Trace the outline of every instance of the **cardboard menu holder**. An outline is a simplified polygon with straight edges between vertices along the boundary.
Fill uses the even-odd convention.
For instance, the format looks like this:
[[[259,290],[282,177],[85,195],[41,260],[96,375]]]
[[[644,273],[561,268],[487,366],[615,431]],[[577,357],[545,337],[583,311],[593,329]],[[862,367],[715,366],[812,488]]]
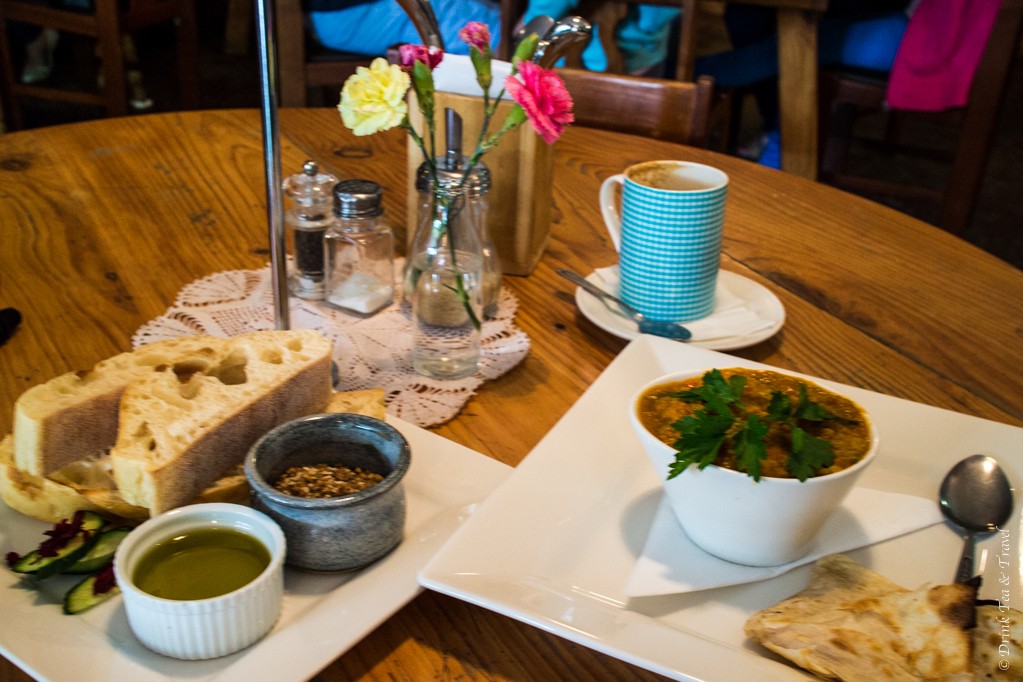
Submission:
[[[490,169],[491,185],[489,193],[487,227],[505,275],[529,275],[542,255],[549,237],[552,202],[551,188],[552,184],[553,151],[527,122],[502,136],[497,145],[482,157],[482,162]],[[444,145],[444,110],[451,107],[462,117],[463,135],[463,153],[469,155],[474,151],[483,121],[482,97],[437,91],[435,95],[435,109],[437,154],[442,156]],[[416,171],[424,159],[417,145],[409,137],[408,142],[407,244],[414,234],[420,198],[415,188]],[[489,126],[489,134],[499,130],[514,102],[506,96],[498,106]],[[423,117],[416,104],[414,93],[409,93],[409,118],[411,123],[425,138],[426,128]]]

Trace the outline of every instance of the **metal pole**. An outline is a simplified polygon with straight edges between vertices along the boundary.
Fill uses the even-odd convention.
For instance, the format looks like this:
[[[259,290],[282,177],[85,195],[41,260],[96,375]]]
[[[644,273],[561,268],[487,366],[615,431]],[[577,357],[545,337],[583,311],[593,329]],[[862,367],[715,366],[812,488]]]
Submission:
[[[262,122],[268,215],[268,231],[271,259],[271,274],[274,299],[276,329],[290,329],[286,265],[286,253],[284,223],[281,190],[280,150],[277,111],[278,75],[273,0],[256,0],[257,20],[257,38],[260,67]]]

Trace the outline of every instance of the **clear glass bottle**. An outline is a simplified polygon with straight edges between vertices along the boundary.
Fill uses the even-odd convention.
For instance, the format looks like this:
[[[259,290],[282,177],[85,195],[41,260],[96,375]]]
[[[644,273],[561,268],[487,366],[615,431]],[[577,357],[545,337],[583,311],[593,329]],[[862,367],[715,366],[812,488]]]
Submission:
[[[367,180],[343,180],[334,186],[334,220],[324,238],[325,254],[326,300],[330,306],[361,316],[370,316],[389,305],[394,299],[394,237],[390,226],[382,217],[383,212],[381,203],[382,189],[378,184]]]
[[[433,188],[428,214],[429,219],[421,223],[410,247],[405,282],[413,326],[412,365],[418,373],[437,379],[457,379],[471,375],[477,370],[482,348],[482,282],[483,262],[478,224],[466,201],[464,188],[442,186]]]
[[[488,206],[488,195],[491,185],[490,171],[485,164],[479,162],[466,179],[460,194],[465,197],[464,210],[468,211],[478,228],[483,261],[482,284],[481,296],[484,316],[493,318],[496,314],[501,281],[501,269],[499,259],[487,229]],[[415,183],[419,199],[416,229],[413,233],[413,243],[417,238],[422,239],[434,217],[432,213],[434,197],[433,181],[428,168],[424,162],[418,169]],[[437,179],[440,187],[451,191],[461,183],[467,159],[463,157],[459,162],[453,164],[449,158],[438,159]],[[406,300],[410,300],[415,278],[407,262],[403,290]],[[422,249],[422,244],[411,244],[409,252],[416,248]]]
[[[289,278],[289,289],[293,295],[303,299],[316,300],[324,298],[324,236],[327,229],[334,220],[331,209],[333,201],[332,191],[338,180],[334,175],[320,172],[316,163],[310,160],[305,162],[302,173],[293,175],[285,179],[282,186],[284,193],[291,201],[291,206],[285,216],[293,263]]]

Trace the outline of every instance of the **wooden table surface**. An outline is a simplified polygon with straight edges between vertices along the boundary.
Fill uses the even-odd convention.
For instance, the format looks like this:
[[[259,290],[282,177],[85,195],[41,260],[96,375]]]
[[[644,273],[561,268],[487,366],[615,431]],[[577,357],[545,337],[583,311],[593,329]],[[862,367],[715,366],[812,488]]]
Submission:
[[[596,328],[576,312],[572,286],[553,272],[561,266],[585,273],[616,260],[596,207],[599,181],[637,161],[664,158],[699,160],[722,168],[731,176],[722,266],[770,287],[786,305],[786,325],[777,336],[734,355],[1013,425],[1023,425],[1023,273],[944,232],[889,209],[794,176],[714,153],[655,141],[578,128],[569,130],[556,147],[553,236],[543,259],[531,276],[505,278],[520,303],[517,323],[531,337],[531,352],[522,364],[498,380],[485,384],[458,417],[435,432],[513,466],[520,462],[626,344]],[[132,332],[165,311],[183,285],[217,271],[260,268],[268,259],[259,113],[247,110],[150,115],[0,135],[0,307],[15,306],[25,317],[19,330],[0,350],[0,435],[11,429],[13,401],[28,387],[129,348]],[[658,679],[653,674],[475,606],[426,591],[320,673],[315,680],[477,680]],[[385,210],[394,222],[404,221],[405,140],[399,131],[363,138],[350,137],[333,109],[281,111],[283,174],[295,173],[309,157],[340,176],[372,178],[386,187]],[[9,662],[2,661],[0,681],[28,679]]]

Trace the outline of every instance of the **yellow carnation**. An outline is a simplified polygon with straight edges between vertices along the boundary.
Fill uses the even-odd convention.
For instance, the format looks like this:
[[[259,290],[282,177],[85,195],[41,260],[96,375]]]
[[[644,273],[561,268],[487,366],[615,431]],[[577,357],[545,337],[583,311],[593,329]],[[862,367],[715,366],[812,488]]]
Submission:
[[[368,135],[395,127],[403,121],[407,113],[407,105],[404,99],[410,84],[410,77],[398,65],[389,64],[384,58],[375,58],[369,68],[359,67],[356,73],[345,82],[341,94],[341,100],[338,106],[344,125],[349,128],[358,136]]]

